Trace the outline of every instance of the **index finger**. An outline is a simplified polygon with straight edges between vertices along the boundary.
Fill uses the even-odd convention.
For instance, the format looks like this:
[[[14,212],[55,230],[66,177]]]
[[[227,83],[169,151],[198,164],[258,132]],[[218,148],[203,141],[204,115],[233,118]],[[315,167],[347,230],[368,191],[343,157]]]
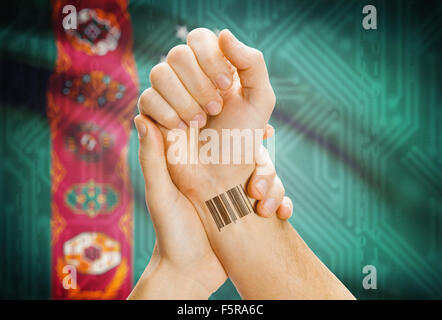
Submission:
[[[226,90],[233,84],[233,78],[231,69],[224,55],[220,50],[217,36],[211,31],[205,28],[197,28],[190,32],[187,38],[187,44],[193,51],[201,68],[204,72],[219,89]]]

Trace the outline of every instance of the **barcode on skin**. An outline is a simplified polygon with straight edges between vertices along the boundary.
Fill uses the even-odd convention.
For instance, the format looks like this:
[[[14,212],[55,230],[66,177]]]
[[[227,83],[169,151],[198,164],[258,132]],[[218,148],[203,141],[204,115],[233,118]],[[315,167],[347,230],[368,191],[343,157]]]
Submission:
[[[220,232],[221,228],[245,216],[249,214],[254,212],[252,205],[249,199],[245,193],[244,189],[242,185],[239,185],[205,202],[217,227]]]

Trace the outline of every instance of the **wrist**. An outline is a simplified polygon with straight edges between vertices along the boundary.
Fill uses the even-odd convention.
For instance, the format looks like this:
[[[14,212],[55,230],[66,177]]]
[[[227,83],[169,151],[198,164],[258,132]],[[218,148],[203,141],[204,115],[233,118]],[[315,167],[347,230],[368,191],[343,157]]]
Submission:
[[[191,201],[198,213],[208,235],[213,247],[213,237],[217,238],[228,229],[229,233],[234,236],[239,232],[250,227],[248,222],[251,220],[267,220],[260,217],[256,214],[255,207],[256,200],[247,196],[247,185],[250,178],[250,172],[246,174],[238,175],[233,179],[224,179],[223,183],[220,181],[215,192],[210,192],[210,196],[200,197],[191,197]]]
[[[151,299],[155,300],[166,299],[164,300],[185,299],[208,299],[212,292],[196,281],[190,276],[182,274],[175,268],[166,261],[160,260],[156,265],[147,267],[130,296],[129,299],[143,299],[147,300]]]

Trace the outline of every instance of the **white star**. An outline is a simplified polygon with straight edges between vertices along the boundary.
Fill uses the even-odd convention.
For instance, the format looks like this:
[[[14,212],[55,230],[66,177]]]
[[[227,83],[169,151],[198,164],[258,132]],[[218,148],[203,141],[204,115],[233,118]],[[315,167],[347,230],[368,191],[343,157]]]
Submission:
[[[160,58],[160,63],[166,62],[167,60],[167,56],[163,55],[161,55]]]
[[[182,41],[186,41],[187,36],[189,32],[187,29],[187,26],[183,25],[184,26],[177,26],[176,28],[177,32],[176,33],[176,37],[182,40]]]

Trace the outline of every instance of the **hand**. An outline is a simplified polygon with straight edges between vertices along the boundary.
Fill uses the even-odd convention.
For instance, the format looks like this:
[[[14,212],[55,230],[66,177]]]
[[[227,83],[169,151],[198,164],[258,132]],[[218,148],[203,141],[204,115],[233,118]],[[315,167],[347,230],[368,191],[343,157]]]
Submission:
[[[265,129],[275,103],[275,96],[269,81],[267,71],[262,53],[241,43],[228,30],[223,30],[218,38],[209,30],[200,28],[192,31],[188,36],[186,45],[180,45],[170,50],[165,63],[160,63],[151,70],[150,77],[152,87],[143,92],[139,102],[140,112],[156,120],[163,128],[162,132],[166,138],[170,129],[185,128],[193,120],[197,121],[200,127],[205,126],[221,134],[221,129]],[[256,166],[252,164],[231,165],[205,165],[200,163],[196,165],[168,164],[172,179],[178,188],[195,203],[206,200],[238,184],[246,182]],[[274,203],[273,213],[280,203]],[[210,114],[218,114],[208,118],[205,111]],[[168,142],[167,149],[172,144]]]
[[[289,223],[274,218],[265,219],[249,214],[235,222],[223,226],[222,233],[211,218],[205,201],[247,180],[255,168],[255,164],[186,164],[174,165],[169,162],[168,167],[173,181],[183,194],[190,199],[199,214],[212,248],[243,298],[254,299],[349,299],[354,298],[336,277],[323,265]],[[266,126],[275,102],[275,97],[269,81],[263,57],[259,52],[240,43],[227,30],[221,31],[219,39],[207,29],[196,29],[188,35],[188,46],[178,46],[171,50],[165,63],[159,65],[151,71],[152,88],[144,92],[140,100],[140,112],[158,121],[165,138],[171,128],[184,128],[192,119],[197,121],[200,127],[205,125],[219,134],[222,129],[262,129]],[[258,203],[266,214],[278,208],[278,198],[272,196],[271,206],[263,206],[268,201]],[[262,197],[262,192],[256,185],[248,188],[248,192]],[[203,111],[213,115],[221,110],[221,97],[223,113],[208,117]],[[272,192],[270,187],[265,194],[265,198]],[[266,181],[274,181],[269,174]],[[225,71],[229,69],[234,70],[230,75]],[[215,82],[221,91],[215,90]],[[170,142],[166,148],[172,149]],[[231,86],[228,79],[233,79]]]
[[[202,224],[194,208],[190,202],[175,186],[172,182],[168,172],[165,160],[163,138],[157,126],[144,116],[137,116],[135,120],[140,140],[139,158],[145,180],[146,194],[146,200],[156,233],[157,239],[152,257],[143,275],[129,298],[134,299],[195,298],[206,299],[225,281],[227,277],[222,265],[212,251]],[[286,219],[292,214],[292,204],[289,198],[285,197],[277,211],[279,216]],[[270,184],[270,189],[281,195],[282,184]],[[253,175],[247,188],[256,192],[255,177]],[[273,170],[272,164],[262,164]],[[272,135],[272,128],[267,135]],[[262,201],[266,199],[261,197]]]

